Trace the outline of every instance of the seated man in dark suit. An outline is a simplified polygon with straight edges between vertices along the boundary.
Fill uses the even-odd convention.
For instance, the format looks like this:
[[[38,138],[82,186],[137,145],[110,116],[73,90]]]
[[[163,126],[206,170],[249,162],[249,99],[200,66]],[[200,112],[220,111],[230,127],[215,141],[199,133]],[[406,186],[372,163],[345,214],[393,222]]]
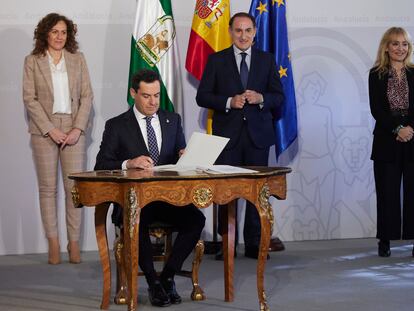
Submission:
[[[160,84],[160,78],[156,72],[144,69],[135,74],[132,78],[132,85],[130,92],[135,101],[134,107],[122,114],[107,121],[105,127],[100,148],[96,161],[95,170],[132,169],[151,169],[154,165],[175,164],[185,147],[185,141],[180,116],[175,113],[159,110]],[[174,280],[175,273],[181,270],[182,265],[197,243],[205,223],[205,216],[193,205],[182,207],[175,207],[167,203],[159,202],[153,202],[144,207],[141,212],[139,234],[139,266],[144,273],[149,287],[148,291],[151,304],[157,306],[165,306],[182,302],[181,298],[176,291]],[[167,222],[178,228],[178,234],[171,254],[159,278],[154,269],[152,249],[148,229],[148,225],[156,221]]]

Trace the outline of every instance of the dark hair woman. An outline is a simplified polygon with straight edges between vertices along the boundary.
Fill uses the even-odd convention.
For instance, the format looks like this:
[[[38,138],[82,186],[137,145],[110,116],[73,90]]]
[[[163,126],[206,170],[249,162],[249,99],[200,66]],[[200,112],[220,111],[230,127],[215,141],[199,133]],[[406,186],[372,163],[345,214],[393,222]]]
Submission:
[[[34,32],[34,50],[25,58],[23,80],[23,99],[29,118],[29,132],[31,136],[31,143],[38,180],[41,216],[46,236],[48,240],[49,254],[48,260],[50,264],[60,264],[60,247],[57,222],[57,184],[59,162],[61,167],[65,192],[66,222],[68,242],[69,262],[78,264],[81,260],[79,243],[81,219],[81,210],[74,208],[71,198],[71,190],[73,183],[66,177],[71,173],[84,170],[86,157],[85,132],[88,126],[93,97],[89,75],[85,59],[82,53],[78,52],[78,44],[75,38],[77,31],[76,25],[67,17],[54,13],[50,13],[40,20]]]

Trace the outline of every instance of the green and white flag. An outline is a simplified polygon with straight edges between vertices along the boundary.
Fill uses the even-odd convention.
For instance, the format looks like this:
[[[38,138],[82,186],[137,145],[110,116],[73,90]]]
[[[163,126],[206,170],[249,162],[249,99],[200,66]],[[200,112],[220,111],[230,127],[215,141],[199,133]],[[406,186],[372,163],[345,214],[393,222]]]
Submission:
[[[159,72],[162,81],[161,85],[160,108],[164,110],[174,111],[182,115],[183,110],[182,103],[183,98],[182,91],[181,73],[179,64],[178,49],[176,45],[176,33],[171,4],[171,0],[137,0],[137,6],[134,30],[132,36],[128,91],[128,103],[132,106],[134,102],[129,93],[132,75],[140,69],[145,68],[154,70]]]

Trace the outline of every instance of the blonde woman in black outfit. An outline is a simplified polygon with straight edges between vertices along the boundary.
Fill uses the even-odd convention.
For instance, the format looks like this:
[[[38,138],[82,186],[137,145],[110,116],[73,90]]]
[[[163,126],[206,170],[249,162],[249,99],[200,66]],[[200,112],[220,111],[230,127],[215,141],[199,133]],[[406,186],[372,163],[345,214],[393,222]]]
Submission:
[[[414,142],[413,138],[414,130],[414,65],[412,61],[413,46],[409,35],[403,28],[393,27],[386,31],[381,40],[379,47],[376,61],[369,75],[369,92],[371,113],[376,121],[374,131],[373,145],[371,158],[374,162],[374,171],[377,200],[377,222],[378,256],[387,257],[391,256],[390,245],[390,240],[414,240]],[[402,201],[399,197],[402,192]],[[403,210],[401,214],[401,201]],[[414,257],[414,248],[412,253]]]

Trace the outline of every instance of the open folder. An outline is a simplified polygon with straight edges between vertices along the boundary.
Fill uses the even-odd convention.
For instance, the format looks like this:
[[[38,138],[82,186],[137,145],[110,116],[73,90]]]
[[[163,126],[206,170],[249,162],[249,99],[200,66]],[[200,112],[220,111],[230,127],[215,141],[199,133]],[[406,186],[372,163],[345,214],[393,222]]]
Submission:
[[[207,173],[217,174],[224,173],[254,173],[255,171],[242,168],[225,165],[213,165],[225,147],[229,140],[228,138],[196,132],[193,132],[192,136],[191,136],[184,153],[179,159],[176,164],[157,166],[153,168],[156,171],[170,170],[171,171],[188,171],[190,170],[203,171]]]

